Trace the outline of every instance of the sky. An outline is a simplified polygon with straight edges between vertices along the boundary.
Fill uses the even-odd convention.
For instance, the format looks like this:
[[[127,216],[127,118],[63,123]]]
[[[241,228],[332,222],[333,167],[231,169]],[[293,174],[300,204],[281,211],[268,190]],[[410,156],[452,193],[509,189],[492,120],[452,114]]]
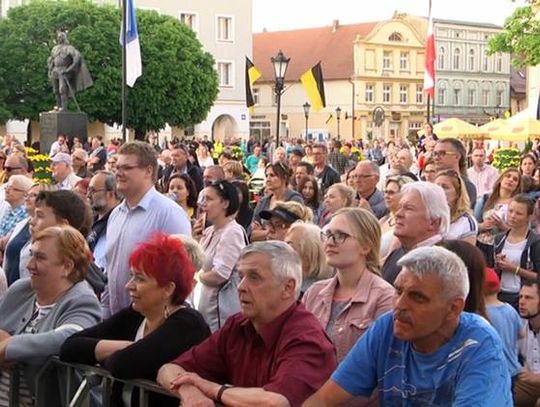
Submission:
[[[428,0],[253,0],[253,32],[261,32],[265,28],[269,31],[276,31],[311,27],[330,26],[335,18],[342,24],[349,24],[372,21],[381,21],[391,18],[395,10],[421,16],[428,16]],[[434,18],[440,18],[463,21],[493,23],[502,26],[506,17],[510,16],[514,9],[525,4],[525,0],[518,0],[514,2],[510,0],[432,0],[432,13]]]

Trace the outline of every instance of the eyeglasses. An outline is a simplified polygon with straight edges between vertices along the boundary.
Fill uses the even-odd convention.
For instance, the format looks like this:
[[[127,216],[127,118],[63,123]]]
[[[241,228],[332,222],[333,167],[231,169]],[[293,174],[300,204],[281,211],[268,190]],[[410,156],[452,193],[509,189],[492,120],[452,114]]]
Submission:
[[[288,225],[284,223],[278,222],[267,221],[263,221],[262,226],[272,232],[274,232],[278,229],[284,229],[288,227]]]
[[[89,187],[86,194],[91,195],[98,192],[107,191],[107,189],[105,188],[100,188],[96,189],[92,187]]]
[[[458,154],[459,153],[452,151],[440,150],[438,151],[433,151],[432,154],[435,157],[444,157],[448,155],[449,156],[454,156]]]
[[[360,178],[365,179],[375,176],[375,174],[367,174],[365,175],[356,175],[356,178]]]
[[[385,190],[382,192],[386,195],[392,196],[399,193],[399,191],[389,190]]]
[[[353,236],[349,234],[341,231],[337,231],[333,232],[329,230],[325,231],[321,231],[321,241],[326,242],[332,239],[335,245],[340,245],[344,243],[346,239],[347,239]]]
[[[117,165],[117,172],[123,172],[121,173],[127,172],[136,168],[140,168],[139,167],[138,165]]]
[[[10,172],[16,170],[20,170],[23,168],[21,167],[4,167],[4,168],[6,172]]]
[[[16,188],[12,186],[8,185],[7,185],[5,189],[6,191],[10,190],[18,192],[27,192],[24,189]]]

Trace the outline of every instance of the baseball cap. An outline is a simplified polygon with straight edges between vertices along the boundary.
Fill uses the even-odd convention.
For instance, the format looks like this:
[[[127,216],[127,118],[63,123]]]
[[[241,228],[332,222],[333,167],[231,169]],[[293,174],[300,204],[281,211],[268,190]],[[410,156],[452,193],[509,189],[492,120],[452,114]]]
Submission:
[[[261,219],[268,220],[272,218],[277,218],[291,224],[300,219],[297,215],[290,211],[282,207],[277,207],[271,210],[264,210],[260,212]]]
[[[51,162],[56,163],[64,163],[68,165],[72,165],[72,160],[70,155],[66,153],[63,153],[59,152],[52,157]]]
[[[485,270],[485,277],[484,288],[486,293],[494,293],[499,292],[500,288],[500,282],[499,278],[497,274],[493,268],[486,267]]]

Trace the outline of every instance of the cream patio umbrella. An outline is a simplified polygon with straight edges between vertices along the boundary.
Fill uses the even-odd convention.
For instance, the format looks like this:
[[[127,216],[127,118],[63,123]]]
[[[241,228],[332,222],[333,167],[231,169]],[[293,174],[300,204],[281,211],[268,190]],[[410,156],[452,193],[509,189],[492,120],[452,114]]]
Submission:
[[[509,123],[506,119],[500,118],[498,118],[483,125],[478,128],[485,132],[490,134],[493,132],[508,128]]]
[[[434,133],[440,138],[447,138],[451,137],[462,138],[485,138],[488,134],[484,131],[477,127],[467,122],[457,118],[451,118],[443,121],[434,125]]]
[[[515,122],[508,122],[508,125],[495,131],[490,132],[491,139],[509,141],[513,142],[526,141],[532,138],[540,137],[540,121],[532,118],[525,118]]]

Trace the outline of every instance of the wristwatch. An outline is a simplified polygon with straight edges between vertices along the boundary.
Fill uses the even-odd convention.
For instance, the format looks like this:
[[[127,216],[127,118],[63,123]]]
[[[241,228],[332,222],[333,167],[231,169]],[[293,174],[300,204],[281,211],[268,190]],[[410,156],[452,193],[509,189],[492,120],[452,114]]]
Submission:
[[[228,384],[223,384],[218,391],[218,392],[216,396],[216,400],[218,403],[222,403],[222,396],[225,390],[226,390],[233,387],[232,385]]]

